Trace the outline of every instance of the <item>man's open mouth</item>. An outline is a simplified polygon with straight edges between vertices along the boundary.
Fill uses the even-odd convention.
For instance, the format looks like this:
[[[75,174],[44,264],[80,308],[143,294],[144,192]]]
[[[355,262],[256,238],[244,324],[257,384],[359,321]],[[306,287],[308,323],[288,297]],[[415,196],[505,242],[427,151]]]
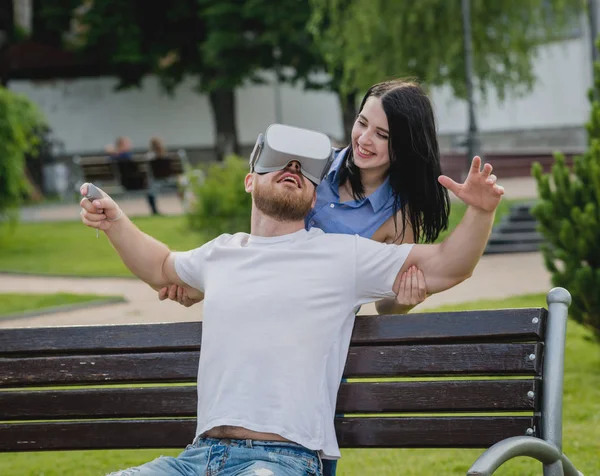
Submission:
[[[295,184],[298,188],[302,188],[301,184],[301,180],[297,175],[290,173],[285,173],[278,181],[277,183],[286,182]]]

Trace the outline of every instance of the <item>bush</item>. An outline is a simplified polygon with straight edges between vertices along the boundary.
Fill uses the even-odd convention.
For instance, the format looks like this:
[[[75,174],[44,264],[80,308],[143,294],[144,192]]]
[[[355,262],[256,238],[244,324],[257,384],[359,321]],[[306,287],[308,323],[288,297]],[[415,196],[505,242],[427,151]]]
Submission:
[[[203,180],[190,180],[190,186],[194,196],[194,200],[187,215],[190,228],[209,235],[213,237],[223,233],[250,232],[251,195],[245,192],[244,179],[249,170],[248,162],[237,156],[228,156],[223,163],[214,164],[209,167]]]
[[[34,155],[36,146],[39,140],[39,131],[45,129],[46,125],[45,119],[34,103],[30,101],[24,96],[12,92],[5,88],[0,86],[0,223],[7,217],[16,218],[15,212],[25,196],[29,193],[29,186],[25,174],[25,163],[27,155]]]
[[[582,155],[574,158],[572,172],[566,164],[564,155],[557,152],[551,174],[544,174],[540,163],[534,163],[532,171],[537,183],[540,200],[532,211],[539,223],[539,229],[547,241],[542,247],[546,267],[552,274],[552,281],[555,286],[561,286],[569,290],[573,298],[570,314],[572,318],[592,329],[600,338],[600,136],[600,103],[597,96],[600,91],[600,64],[596,64],[595,90],[590,91],[589,97],[592,105],[590,119],[586,126],[588,133],[588,150]]]

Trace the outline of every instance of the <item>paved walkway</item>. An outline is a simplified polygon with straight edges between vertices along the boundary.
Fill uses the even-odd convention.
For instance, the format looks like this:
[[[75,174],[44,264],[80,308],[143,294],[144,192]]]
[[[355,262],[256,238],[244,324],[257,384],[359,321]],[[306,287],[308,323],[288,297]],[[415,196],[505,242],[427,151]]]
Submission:
[[[61,292],[123,295],[128,302],[99,307],[89,308],[7,321],[0,319],[0,327],[16,327],[99,324],[187,321],[202,319],[203,306],[200,304],[187,308],[170,301],[159,301],[156,292],[143,283],[135,279],[63,278],[4,275],[0,274],[0,289],[6,292],[18,292],[40,290],[50,293]],[[449,290],[429,298],[416,309],[424,310],[444,304],[452,304],[481,299],[501,299],[512,295],[519,294],[547,292],[551,287],[549,274],[544,267],[540,253],[521,254],[484,256],[470,279]],[[374,313],[374,305],[367,305],[361,310],[361,314]]]
[[[21,208],[20,213],[20,218],[23,222],[46,221],[58,221],[79,220],[80,207],[79,202],[74,200],[72,203],[61,203],[37,205]],[[125,198],[115,198],[128,216],[141,216],[150,215],[150,209],[148,204],[144,195],[136,193],[133,197],[129,196]],[[157,208],[160,213],[166,215],[178,215],[183,213],[181,201],[174,192],[170,194],[162,194],[157,197]]]
[[[202,319],[203,304],[187,308],[170,301],[159,302],[156,292],[137,279],[67,278],[24,276],[0,274],[0,290],[4,292],[48,292],[93,293],[103,295],[123,295],[128,302],[11,320],[0,320],[0,327],[16,327],[132,323],[151,322],[186,321]],[[423,311],[444,304],[453,304],[481,299],[499,299],[518,294],[547,292],[551,287],[550,276],[545,267],[540,253],[489,255],[482,258],[470,279],[447,291],[429,298],[416,309]],[[77,203],[32,207],[22,210],[23,221],[49,221],[78,219],[79,207]],[[536,197],[534,180],[526,177],[502,180],[501,184],[505,187],[507,198],[532,199]],[[128,215],[148,215],[149,211],[144,196],[118,201]],[[182,214],[181,204],[175,195],[161,195],[158,200],[160,212],[164,214]],[[374,304],[362,307],[361,314],[375,313]]]

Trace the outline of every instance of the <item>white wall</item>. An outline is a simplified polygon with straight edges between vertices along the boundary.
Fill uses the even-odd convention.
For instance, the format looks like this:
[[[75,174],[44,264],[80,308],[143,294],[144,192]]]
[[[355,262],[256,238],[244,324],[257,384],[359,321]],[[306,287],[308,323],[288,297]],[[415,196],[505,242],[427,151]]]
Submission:
[[[152,135],[158,135],[164,138],[169,147],[212,146],[214,139],[213,121],[208,98],[194,91],[194,82],[190,80],[181,85],[172,98],[164,94],[156,78],[148,78],[143,81],[142,89],[114,92],[116,79],[106,77],[74,80],[39,81],[13,81],[8,85],[14,91],[23,93],[38,104],[46,115],[57,137],[64,142],[67,153],[98,152],[120,135],[130,136],[135,147],[144,148]],[[338,99],[331,93],[304,91],[300,88],[281,87],[282,109],[282,122],[294,125],[314,128],[337,137],[341,134]],[[264,131],[269,124],[275,122],[275,101],[274,88],[269,85],[250,85],[239,89],[236,94],[237,102],[237,122],[240,141],[244,144],[253,144],[259,132]]]
[[[490,94],[486,103],[478,101],[477,112],[478,125],[482,131],[516,130],[523,129],[550,128],[569,126],[581,126],[587,119],[590,108],[586,93],[591,84],[592,75],[589,46],[584,37],[542,47],[534,63],[534,71],[537,81],[532,91],[524,96],[518,97],[511,95],[500,105],[494,93]],[[433,90],[432,95],[440,133],[463,133],[467,126],[467,106],[465,102],[456,100],[448,87]]]

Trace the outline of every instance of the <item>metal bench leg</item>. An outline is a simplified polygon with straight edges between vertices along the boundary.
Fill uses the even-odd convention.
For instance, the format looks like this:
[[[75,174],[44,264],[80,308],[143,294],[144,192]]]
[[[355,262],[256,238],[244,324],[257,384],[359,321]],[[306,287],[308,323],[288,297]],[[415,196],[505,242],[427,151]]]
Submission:
[[[563,466],[562,461],[559,460],[552,464],[548,465],[544,465],[544,470],[543,472],[544,476],[563,476],[565,473],[563,469]]]
[[[535,437],[519,436],[505,439],[497,443],[484,452],[476,461],[468,471],[467,476],[490,476],[503,464],[510,459],[521,456],[527,456],[536,459],[544,464],[544,476],[584,476],[573,465],[557,448],[546,441]]]

